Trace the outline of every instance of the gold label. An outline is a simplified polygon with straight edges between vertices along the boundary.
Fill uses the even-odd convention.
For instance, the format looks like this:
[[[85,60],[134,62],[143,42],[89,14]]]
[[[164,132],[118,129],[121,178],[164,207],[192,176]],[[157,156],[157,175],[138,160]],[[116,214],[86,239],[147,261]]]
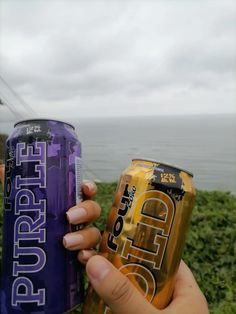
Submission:
[[[160,191],[154,190],[149,190],[144,192],[136,198],[134,203],[135,194],[137,189],[133,184],[130,189],[128,184],[126,184],[121,198],[117,216],[114,222],[112,230],[108,235],[107,240],[107,247],[119,254],[121,265],[119,269],[123,273],[134,280],[138,278],[139,283],[142,287],[143,293],[150,303],[155,296],[157,289],[157,285],[154,273],[161,268],[166,250],[171,228],[175,213],[175,206],[171,198],[166,194]],[[130,225],[132,227],[129,232]]]
[[[118,216],[116,220],[115,221],[113,228],[112,233],[109,233],[107,241],[107,245],[111,250],[116,251],[117,251],[117,245],[116,241],[117,237],[119,237],[122,231],[124,223],[124,217],[127,213],[130,208],[131,208],[136,190],[135,186],[134,185],[130,191],[128,189],[128,184],[126,184],[125,187],[121,200],[120,205],[118,211]]]
[[[169,165],[142,160],[134,160],[124,172],[119,183],[113,204],[110,211],[106,229],[103,234],[99,252],[109,260],[128,278],[149,302],[159,309],[163,309],[170,301],[174,285],[174,277],[177,271],[181,256],[195,196],[195,191],[189,174]],[[90,290],[88,296],[84,313],[110,314],[111,310]]]

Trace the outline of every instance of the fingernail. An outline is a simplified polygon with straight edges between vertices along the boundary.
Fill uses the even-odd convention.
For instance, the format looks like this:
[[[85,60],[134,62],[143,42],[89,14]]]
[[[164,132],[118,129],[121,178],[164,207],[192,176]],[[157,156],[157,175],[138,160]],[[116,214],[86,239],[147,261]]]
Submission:
[[[111,266],[103,257],[99,256],[94,256],[89,259],[87,266],[87,270],[88,276],[92,279],[100,281],[103,280],[110,271],[111,270]]]
[[[87,213],[85,209],[80,207],[76,207],[66,212],[67,218],[70,223],[77,223],[81,221],[82,219],[86,217]]]
[[[90,258],[94,255],[93,252],[93,250],[82,250],[81,252],[80,250],[80,255],[81,255],[83,260],[86,261],[90,260],[88,259]]]
[[[93,182],[89,181],[85,181],[84,184],[85,188],[86,186],[91,193],[96,187],[96,186]]]
[[[94,189],[95,186],[94,185],[92,182],[86,182],[86,186],[88,187],[90,191]]]
[[[81,244],[84,240],[84,237],[80,234],[75,234],[71,233],[66,235],[63,237],[63,244],[65,248],[70,249],[79,249]]]

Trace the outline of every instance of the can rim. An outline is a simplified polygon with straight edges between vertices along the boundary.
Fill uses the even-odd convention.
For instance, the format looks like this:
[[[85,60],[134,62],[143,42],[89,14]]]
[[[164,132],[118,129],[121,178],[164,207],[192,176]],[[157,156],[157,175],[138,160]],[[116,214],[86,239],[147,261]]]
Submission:
[[[54,119],[39,118],[36,118],[32,119],[27,119],[21,120],[15,123],[14,126],[15,127],[19,124],[26,122],[41,121],[52,121],[61,123],[66,124],[73,128],[74,131],[75,129],[75,127],[70,123],[60,120]]]
[[[172,167],[181,171],[183,171],[190,175],[192,177],[194,177],[193,173],[181,167],[168,163],[160,161],[154,160],[155,159],[143,158],[133,158],[132,161],[144,161],[156,163],[161,164]]]

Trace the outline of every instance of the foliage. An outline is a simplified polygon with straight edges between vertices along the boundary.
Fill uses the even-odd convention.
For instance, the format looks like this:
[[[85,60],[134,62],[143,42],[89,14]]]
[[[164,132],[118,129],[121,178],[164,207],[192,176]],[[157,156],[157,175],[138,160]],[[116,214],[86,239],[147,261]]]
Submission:
[[[0,266],[1,266],[2,254],[2,238],[3,222],[3,197],[2,186],[0,182]],[[0,268],[0,277],[1,275],[1,267]]]
[[[236,313],[236,197],[228,193],[217,191],[210,192],[208,191],[197,191],[197,197],[186,245],[183,258],[190,267],[207,299],[209,304],[210,312],[216,314],[231,314]],[[103,230],[106,222],[107,214],[113,199],[116,186],[116,183],[99,183],[96,199],[102,206],[102,215],[96,222],[96,226]],[[82,313],[80,308],[72,313]],[[0,224],[3,223],[1,218]],[[2,192],[0,196],[2,199]]]
[[[198,191],[196,204],[194,210],[192,221],[183,257],[192,270],[198,282],[208,301],[211,312],[216,314],[221,313],[236,313],[236,231],[236,198],[229,193],[217,192]]]
[[[0,164],[3,163],[5,156],[5,143],[8,136],[9,135],[4,134],[0,134]]]

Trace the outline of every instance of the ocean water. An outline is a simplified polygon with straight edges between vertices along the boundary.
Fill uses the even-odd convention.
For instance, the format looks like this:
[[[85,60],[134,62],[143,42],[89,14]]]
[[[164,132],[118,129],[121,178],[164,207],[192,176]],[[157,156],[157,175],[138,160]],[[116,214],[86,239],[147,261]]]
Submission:
[[[194,181],[197,188],[201,189],[230,191],[236,194],[236,115],[214,115],[202,116],[166,116],[134,118],[79,119],[71,121],[76,127],[77,132],[82,143],[82,150],[84,165],[84,177],[96,180],[105,181],[114,181],[118,179],[122,170],[125,169],[133,158],[148,158],[173,164],[190,171],[194,174]],[[1,123],[0,128],[0,132],[10,132],[13,126],[8,123]]]
[[[236,115],[216,115],[214,116],[188,116],[174,117],[174,116],[135,118],[120,118],[89,120],[78,123],[74,121],[83,144],[83,156],[85,173],[87,177],[94,178],[104,181],[112,181],[118,179],[122,170],[126,168],[132,158],[149,158],[177,165],[194,173],[194,180],[196,187],[202,189],[231,191],[236,193]]]

